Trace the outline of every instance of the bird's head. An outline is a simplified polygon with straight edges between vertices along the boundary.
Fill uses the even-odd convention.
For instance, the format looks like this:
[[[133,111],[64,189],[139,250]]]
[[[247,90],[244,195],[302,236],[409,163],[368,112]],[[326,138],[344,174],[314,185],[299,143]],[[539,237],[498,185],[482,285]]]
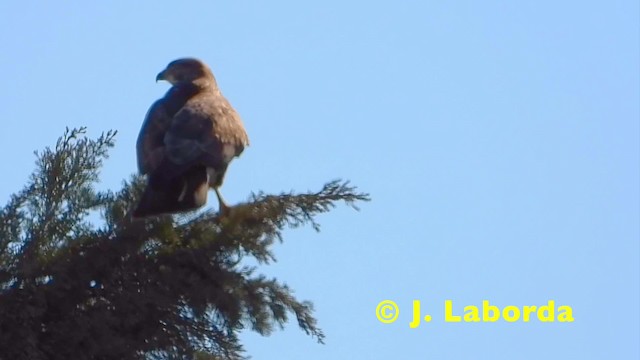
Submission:
[[[164,80],[174,85],[182,83],[209,82],[215,85],[215,80],[211,71],[207,65],[198,59],[190,58],[183,58],[172,61],[168,64],[166,68],[157,75],[156,81]]]

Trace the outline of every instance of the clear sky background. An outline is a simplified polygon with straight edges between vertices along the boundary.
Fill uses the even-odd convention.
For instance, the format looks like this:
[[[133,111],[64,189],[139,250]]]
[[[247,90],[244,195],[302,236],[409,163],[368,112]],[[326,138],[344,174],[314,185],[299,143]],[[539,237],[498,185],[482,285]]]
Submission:
[[[33,151],[53,144],[65,127],[88,126],[92,137],[107,129],[118,129],[117,146],[103,169],[101,187],[115,189],[135,170],[135,140],[148,106],[168,89],[167,83],[154,83],[155,75],[171,60],[188,55],[201,58],[211,66],[224,93],[242,115],[252,144],[230,168],[223,192],[231,204],[245,200],[251,191],[314,190],[333,178],[349,179],[374,198],[357,212],[345,207],[321,217],[322,233],[307,229],[287,231],[285,243],[276,247],[279,262],[261,270],[288,283],[300,298],[314,301],[318,322],[327,335],[326,345],[318,345],[292,324],[268,337],[243,332],[247,353],[258,359],[639,359],[640,77],[639,5],[637,1],[332,1],[147,1],[93,2],[0,1],[2,161],[5,165],[0,201],[21,188],[33,168]],[[458,314],[465,305],[544,305],[549,300],[573,307],[574,322],[444,323],[444,300],[451,299]],[[396,301],[402,311],[396,323],[384,325],[375,318],[376,305],[387,298]],[[411,302],[418,298],[434,320],[410,330]]]

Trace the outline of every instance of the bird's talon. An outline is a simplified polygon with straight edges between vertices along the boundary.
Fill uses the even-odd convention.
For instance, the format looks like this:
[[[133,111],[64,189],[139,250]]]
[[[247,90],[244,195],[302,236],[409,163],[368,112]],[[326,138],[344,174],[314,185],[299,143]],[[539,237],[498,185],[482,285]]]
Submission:
[[[226,206],[221,206],[218,213],[218,216],[222,218],[223,217],[228,217],[231,213],[231,209],[230,207],[225,205]]]

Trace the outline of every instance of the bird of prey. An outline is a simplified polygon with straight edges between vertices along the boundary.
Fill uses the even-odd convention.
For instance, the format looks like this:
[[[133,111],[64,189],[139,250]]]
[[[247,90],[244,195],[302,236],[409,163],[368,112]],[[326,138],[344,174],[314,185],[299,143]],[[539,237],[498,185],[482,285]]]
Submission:
[[[137,207],[133,212],[133,218],[194,210],[206,204],[209,187],[214,189],[219,202],[219,211],[221,215],[227,214],[229,209],[219,191],[229,163],[243,152],[249,141],[240,117],[220,91],[212,72],[206,64],[199,60],[191,58],[184,58],[173,61],[157,75],[156,81],[164,80],[169,82],[172,86],[165,95],[151,106],[143,123],[137,142],[137,159],[139,172],[147,176],[147,186]]]

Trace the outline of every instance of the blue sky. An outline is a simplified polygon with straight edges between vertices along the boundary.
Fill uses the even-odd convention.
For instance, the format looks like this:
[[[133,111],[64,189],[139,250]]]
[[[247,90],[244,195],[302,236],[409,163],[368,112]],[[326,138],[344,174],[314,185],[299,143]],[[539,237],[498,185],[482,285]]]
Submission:
[[[0,91],[4,161],[12,171],[4,174],[1,201],[20,188],[33,168],[33,151],[53,144],[66,127],[87,125],[94,136],[107,129],[118,129],[117,145],[103,170],[101,187],[115,189],[135,170],[135,139],[148,106],[169,88],[154,82],[155,74],[174,58],[196,55],[211,66],[223,91],[242,115],[252,144],[231,167],[222,192],[230,203],[243,201],[251,191],[317,190],[324,182],[338,177],[350,180],[374,198],[358,212],[343,207],[320,218],[323,230],[319,235],[308,229],[288,231],[285,243],[276,247],[279,262],[262,270],[287,282],[300,298],[312,300],[328,343],[320,346],[301,332],[294,323],[266,338],[247,332],[242,336],[249,354],[256,359],[602,359],[635,359],[639,358],[640,100],[639,7],[637,1],[328,1],[318,2],[284,1],[173,1],[128,2],[0,2],[0,68],[5,69]],[[460,314],[465,305],[480,305],[484,299],[498,306],[545,305],[548,300],[573,307],[574,322],[454,323],[444,322],[444,300],[451,299]],[[376,304],[385,299],[394,300],[402,310],[396,324],[382,324],[375,317]],[[411,330],[411,303],[416,298],[434,319]]]

